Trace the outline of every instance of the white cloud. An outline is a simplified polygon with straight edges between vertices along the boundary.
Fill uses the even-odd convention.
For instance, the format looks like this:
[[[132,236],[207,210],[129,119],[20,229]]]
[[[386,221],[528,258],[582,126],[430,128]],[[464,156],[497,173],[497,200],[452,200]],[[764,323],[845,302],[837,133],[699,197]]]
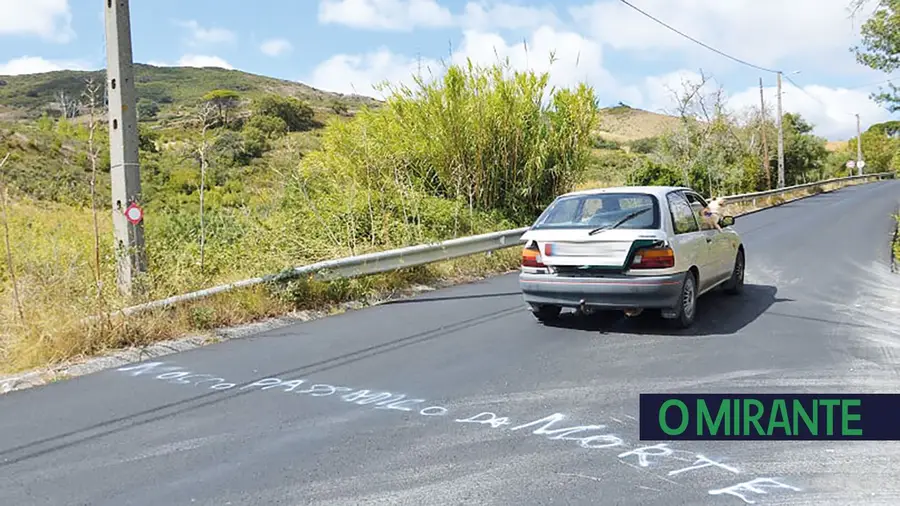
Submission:
[[[225,60],[217,56],[188,54],[181,57],[177,63],[177,66],[188,67],[216,67],[226,69],[233,69],[234,67]]]
[[[318,19],[321,24],[339,24],[355,28],[395,31],[409,31],[419,26],[426,27],[444,27],[453,25],[453,17],[449,10],[441,6],[434,0],[321,0],[319,7]]]
[[[23,56],[11,60],[5,63],[0,63],[0,75],[16,75],[42,73],[63,70],[85,70],[89,69],[89,65],[85,62],[81,61],[54,61],[45,59],[41,57]]]
[[[541,72],[550,70],[550,86],[572,86],[587,80],[600,90],[610,90],[616,88],[613,78],[602,66],[602,51],[599,45],[571,32],[561,32],[549,27],[542,27],[535,31],[526,43],[508,44],[500,35],[472,30],[465,31],[461,45],[453,52],[450,62],[464,64],[469,58],[477,65],[489,65],[508,60],[512,68],[517,70],[530,69]],[[409,83],[420,68],[423,77],[429,77],[429,71],[440,74],[444,68],[436,61],[429,59],[420,60],[393,53],[384,47],[376,51],[361,55],[340,54],[328,59],[314,69],[310,81],[311,85],[327,90],[376,96],[371,85],[387,80],[393,83]],[[551,61],[551,55],[554,51],[555,61]]]
[[[494,29],[525,29],[548,25],[556,26],[562,24],[553,9],[549,7],[535,7],[496,1],[467,2],[462,14],[458,18],[458,24],[469,29],[487,30]]]
[[[866,91],[827,87],[819,85],[805,85],[801,89],[790,83],[784,83],[782,100],[784,112],[798,113],[814,126],[815,134],[831,140],[845,140],[856,136],[856,114],[860,114],[860,125],[863,132],[871,125],[890,120],[892,115],[885,109],[871,100]],[[737,107],[759,106],[759,87],[748,89],[731,95],[730,105]],[[771,106],[773,112],[778,90],[774,87],[764,88],[764,94],[768,110]]]
[[[691,0],[668,0],[664,2],[635,1],[634,5],[673,27],[705,43],[733,56],[761,66],[775,66],[786,59],[811,57],[821,64],[833,64],[836,52],[845,60],[854,60],[848,49],[857,40],[860,22],[867,17],[862,12],[854,24],[849,18],[848,1],[796,0],[733,0],[714,2]],[[620,2],[612,0],[600,0],[590,5],[570,9],[573,19],[579,20],[594,38],[615,49],[639,52],[660,57],[669,57],[671,52],[686,53],[692,58],[721,59],[721,57],[658,24]]]
[[[75,38],[75,33],[71,26],[72,16],[68,0],[0,0],[0,35],[36,35],[44,39],[65,44]]]
[[[292,45],[287,39],[271,39],[264,42],[260,47],[261,52],[269,56],[275,57],[286,53],[292,50]]]
[[[229,30],[222,28],[206,28],[202,26],[195,20],[177,21],[178,25],[188,30],[189,34],[189,38],[188,43],[193,46],[217,44],[228,43],[232,43],[236,41],[237,37],[235,33]]]
[[[462,44],[453,54],[451,59],[455,63],[465,63],[467,58],[478,64],[489,65],[508,58],[511,67],[518,70],[530,69],[540,73],[550,71],[550,85],[559,87],[575,85],[580,82],[588,81],[599,89],[609,89],[614,86],[614,78],[603,68],[603,53],[600,45],[573,32],[559,31],[548,26],[543,26],[535,31],[527,41],[514,44],[509,44],[498,34],[470,30],[465,32]]]
[[[461,27],[467,29],[485,30],[506,29],[531,29],[544,25],[558,26],[562,24],[551,6],[539,7],[531,6],[499,0],[480,0],[467,2],[461,12],[456,15],[435,0],[321,0],[319,10],[319,21],[324,24],[338,24],[360,29],[391,31],[410,31],[417,28],[432,28]]]
[[[799,88],[788,82],[782,84],[782,108],[784,113],[798,113],[814,126],[815,134],[831,140],[844,140],[856,136],[856,113],[860,114],[861,126],[863,131],[873,124],[888,121],[891,116],[887,110],[870,100],[866,91],[835,88],[818,85],[809,85]],[[642,107],[655,112],[673,112],[677,104],[673,91],[680,92],[684,83],[700,83],[701,77],[696,71],[680,70],[663,75],[648,77],[644,79]],[[727,106],[732,112],[743,113],[751,109],[758,110],[760,103],[760,88],[751,86],[737,92],[726,94]],[[773,86],[762,89],[767,111],[771,116],[775,115],[777,95],[777,88]],[[713,77],[703,89],[704,94],[712,93],[719,87]]]
[[[682,96],[686,86],[699,85],[702,81],[702,76],[694,71],[683,69],[657,76],[652,76],[645,78],[641,97],[638,103],[643,108],[652,112],[667,114],[675,113],[674,109],[678,104],[677,96]],[[706,94],[714,91],[714,83],[707,83],[701,91]]]
[[[463,38],[450,57],[451,63],[464,63],[467,57],[483,65],[507,58],[515,69],[550,70],[552,86],[569,86],[587,80],[605,103],[623,102],[656,112],[674,111],[671,88],[680,89],[683,78],[700,78],[696,71],[676,70],[682,65],[712,71],[710,90],[725,82],[733,108],[759,104],[759,89],[754,81],[735,81],[734,63],[664,28],[614,0],[595,0],[593,4],[569,10],[575,21],[584,20],[582,28],[561,22],[549,2],[532,7],[509,0],[470,0],[458,14],[448,13],[432,0],[419,0],[418,4],[442,9],[442,14],[429,22],[433,25],[462,27]],[[690,0],[653,1],[633,0],[642,9],[646,3],[650,13],[704,42],[747,61],[788,72],[798,67],[811,74],[839,75],[856,74],[853,80],[878,81],[874,73],[857,64],[848,48],[858,42],[860,24],[866,17],[865,12],[852,21],[843,1],[799,0],[785,4],[774,0],[737,0],[713,3]],[[844,138],[855,135],[855,111],[860,113],[864,125],[887,120],[890,114],[867,97],[870,90],[851,90],[810,85],[801,90],[786,80],[784,86],[784,111],[800,113],[816,126],[816,134],[830,138]],[[339,54],[315,68],[310,83],[328,90],[376,95],[370,85],[383,80],[408,83],[419,65],[415,58],[382,48],[365,54]],[[319,13],[331,22],[363,28],[400,30],[429,25],[412,14],[414,1],[404,0],[325,0]],[[633,64],[614,76],[604,67],[604,52],[621,50],[628,59],[658,60],[653,65]],[[527,30],[530,35],[525,42],[504,30]],[[422,66],[441,72],[443,67],[431,60],[423,60]],[[550,66],[549,53],[554,50],[557,60]],[[774,105],[774,93],[767,97],[768,105]]]
[[[421,68],[422,76],[428,76],[428,68],[436,71],[440,68],[437,61],[426,59],[420,60],[395,54],[384,48],[362,55],[354,55],[340,54],[332,57],[316,67],[308,81],[310,85],[326,90],[341,93],[366,95],[380,98],[380,94],[374,90],[374,86],[385,80],[390,81],[393,85],[410,84]]]
[[[185,54],[175,64],[156,60],[150,60],[146,64],[159,67],[170,67],[174,66],[183,67],[213,67],[227,69],[235,69],[232,65],[225,60],[217,56],[207,55]]]

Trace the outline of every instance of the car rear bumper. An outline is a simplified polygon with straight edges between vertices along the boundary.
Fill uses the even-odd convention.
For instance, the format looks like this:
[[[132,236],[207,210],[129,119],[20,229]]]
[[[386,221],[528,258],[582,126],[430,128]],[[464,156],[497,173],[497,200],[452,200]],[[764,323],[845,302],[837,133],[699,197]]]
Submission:
[[[579,307],[583,301],[585,306],[607,309],[625,309],[632,308],[657,309],[675,307],[678,302],[685,273],[659,276],[640,276],[563,277],[552,274],[534,274],[522,272],[519,277],[520,286],[526,303],[539,305],[543,304],[556,305],[564,307]]]

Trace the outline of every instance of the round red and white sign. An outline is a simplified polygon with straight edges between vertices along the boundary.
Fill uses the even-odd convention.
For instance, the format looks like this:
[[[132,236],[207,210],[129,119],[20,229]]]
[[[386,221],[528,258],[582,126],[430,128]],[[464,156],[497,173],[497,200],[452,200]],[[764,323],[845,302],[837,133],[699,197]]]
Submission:
[[[139,223],[142,219],[143,215],[143,211],[136,203],[132,203],[125,211],[125,215],[129,222],[133,224]]]

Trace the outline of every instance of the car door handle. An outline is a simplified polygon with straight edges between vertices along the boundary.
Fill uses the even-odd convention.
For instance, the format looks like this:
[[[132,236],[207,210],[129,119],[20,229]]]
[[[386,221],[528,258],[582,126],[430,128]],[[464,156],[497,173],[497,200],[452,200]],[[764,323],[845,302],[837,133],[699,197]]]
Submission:
[[[713,240],[712,238],[708,237],[706,237],[706,241],[707,243],[711,243]]]

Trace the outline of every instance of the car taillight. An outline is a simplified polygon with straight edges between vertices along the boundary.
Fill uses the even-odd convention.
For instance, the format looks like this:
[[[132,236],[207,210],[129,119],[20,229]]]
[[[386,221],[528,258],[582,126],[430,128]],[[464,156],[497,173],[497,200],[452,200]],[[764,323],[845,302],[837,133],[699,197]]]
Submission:
[[[547,267],[542,262],[540,251],[536,243],[532,242],[523,249],[522,256],[522,267],[531,267],[540,268]]]
[[[639,250],[635,255],[631,268],[636,269],[648,269],[669,268],[675,265],[674,251],[668,247],[657,247],[655,248],[648,248]]]

